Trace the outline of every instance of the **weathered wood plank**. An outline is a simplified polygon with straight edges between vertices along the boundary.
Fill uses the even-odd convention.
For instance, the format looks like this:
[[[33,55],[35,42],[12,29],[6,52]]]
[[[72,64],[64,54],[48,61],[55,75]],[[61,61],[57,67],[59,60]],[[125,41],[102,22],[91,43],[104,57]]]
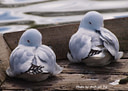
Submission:
[[[31,82],[27,82],[23,80],[19,79],[17,79],[7,78],[5,82],[1,85],[2,89],[26,89],[30,88],[33,89],[37,89],[42,90],[40,89],[51,90],[85,90],[90,89],[99,90],[107,90],[105,89],[112,90],[124,90],[128,89],[128,84],[122,85],[118,85],[114,86],[108,83],[114,82],[115,80],[119,80],[126,77],[128,74],[128,66],[127,68],[128,63],[128,59],[122,59],[117,62],[101,68],[95,67],[88,67],[84,64],[72,64],[67,60],[62,60],[58,61],[58,64],[65,68],[64,69],[62,73],[54,77],[52,77],[42,82],[37,83]]]
[[[68,50],[68,42],[70,38],[71,35],[77,30],[78,24],[69,24],[71,25],[57,26],[57,27],[43,28],[38,30],[42,33],[43,39],[44,40],[42,40],[44,44],[51,46],[55,52],[57,56],[57,59],[60,59],[65,58]],[[23,32],[23,31],[19,32],[16,32],[4,34],[4,38],[6,41],[8,45],[11,49],[12,50],[17,46],[19,39]]]
[[[11,51],[10,50],[3,38],[3,36],[4,35],[0,34],[0,85],[2,81],[4,81],[6,76],[5,75],[5,71],[9,65],[9,56]]]
[[[96,90],[100,89],[107,90],[105,89],[112,90],[127,90],[128,88],[128,84],[123,85],[119,85],[113,86],[108,83],[110,83],[118,79],[120,79],[125,78],[128,74],[128,59],[122,59],[115,63],[113,63],[107,66],[99,68],[95,67],[96,68],[91,67],[87,67],[86,65],[81,63],[77,64],[73,64],[71,63],[67,60],[62,60],[66,58],[66,56],[68,49],[68,43],[70,38],[72,34],[76,32],[78,28],[79,23],[74,24],[71,24],[46,28],[41,28],[38,30],[42,33],[43,37],[43,43],[52,47],[55,52],[57,56],[57,59],[62,59],[57,61],[64,69],[62,73],[54,77],[50,78],[43,82],[36,83],[28,82],[22,80],[16,79],[12,79],[7,77],[5,82],[1,85],[2,89],[12,89],[26,89],[31,88],[37,90],[85,90],[92,89]],[[23,31],[19,32],[16,32],[4,34],[4,39],[3,39],[1,34],[0,36],[0,47],[1,45],[0,54],[0,80],[3,81],[6,76],[5,75],[5,71],[8,65],[8,61],[10,53],[10,50],[12,50],[17,46],[19,38],[23,32]],[[128,31],[128,26],[127,28],[128,22],[128,18],[120,18],[118,19],[113,19],[105,20],[105,27],[109,29],[118,37],[120,44],[121,50],[126,51],[128,51]],[[124,56],[124,58],[128,58],[127,53]],[[4,40],[5,39],[7,43],[7,45]],[[7,47],[9,46],[11,48],[10,49]]]
[[[60,64],[63,68],[64,66],[64,69],[62,73],[67,74],[99,74],[114,75],[128,75],[128,65],[127,67],[128,63],[128,59],[123,59],[119,60],[117,62],[113,63],[112,63],[104,67],[89,67],[82,63],[77,64],[69,63],[71,62],[64,60],[63,62],[62,60],[57,62]]]
[[[87,90],[91,89],[98,90],[106,90],[106,89],[110,90],[114,89],[112,90],[127,90],[128,88],[128,84],[122,85],[118,85],[114,86],[109,83],[111,83],[117,80],[119,80],[126,77],[127,76],[121,75],[97,75],[87,74],[89,75],[81,74],[61,74],[54,77],[50,78],[43,82],[34,83],[32,82],[28,82],[21,80],[11,79],[7,79],[5,83],[2,85],[2,89],[29,89],[27,88],[32,89],[53,90],[82,90],[86,89]]]
[[[128,52],[124,52],[123,58],[126,59],[128,59]]]
[[[114,86],[109,83],[111,83],[126,77],[127,76],[121,75],[97,75],[87,74],[89,75],[81,74],[61,74],[59,75],[55,76],[57,77],[50,78],[43,82],[34,83],[32,82],[28,82],[21,80],[7,79],[5,83],[2,85],[2,89],[13,89],[11,90],[16,89],[35,89],[39,90],[39,89],[44,91],[45,90],[49,90],[47,91],[52,90],[82,90],[86,89],[87,90],[91,89],[98,90],[107,90],[105,89],[112,90],[127,90],[128,88],[128,84],[122,85],[118,85]]]
[[[57,59],[61,59],[66,58],[66,56],[68,49],[68,43],[71,36],[73,34],[77,31],[78,27],[79,24],[77,23],[75,24],[70,24],[59,26],[45,28],[41,28],[39,29],[43,36],[43,43],[47,45],[52,46],[52,47],[55,52],[57,56]],[[127,27],[128,23],[128,18],[126,17],[127,18],[123,18],[113,19],[105,20],[105,27],[112,31],[118,38],[120,43],[120,50],[127,51],[128,49],[128,36],[127,38],[128,34],[128,25]],[[23,32],[22,30],[21,32],[17,32],[9,33],[4,34],[4,38],[6,41],[8,45],[11,49],[12,51],[17,45],[20,37]]]

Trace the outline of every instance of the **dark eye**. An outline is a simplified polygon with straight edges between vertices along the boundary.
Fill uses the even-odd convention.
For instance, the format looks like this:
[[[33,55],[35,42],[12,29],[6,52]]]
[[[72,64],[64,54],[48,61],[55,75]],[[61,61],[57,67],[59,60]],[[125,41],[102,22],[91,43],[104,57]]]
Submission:
[[[89,20],[89,24],[93,24],[90,22]]]
[[[28,43],[30,43],[30,40],[27,40]]]

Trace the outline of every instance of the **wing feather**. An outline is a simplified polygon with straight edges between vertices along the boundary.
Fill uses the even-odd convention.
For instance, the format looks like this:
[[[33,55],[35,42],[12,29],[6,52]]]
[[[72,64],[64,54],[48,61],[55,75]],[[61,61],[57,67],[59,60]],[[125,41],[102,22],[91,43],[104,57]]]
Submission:
[[[73,35],[70,40],[69,44],[69,48],[72,56],[74,60],[74,61],[79,62],[83,59],[87,57],[91,49],[91,37],[86,35],[86,34],[81,33],[77,33]]]
[[[26,47],[22,46],[19,45],[11,54],[10,59],[10,67],[13,74],[14,75],[18,75],[26,71],[30,68],[32,62],[33,56],[32,52],[28,51],[30,52],[26,51],[28,50]]]
[[[115,57],[116,60],[118,57],[119,47],[119,43],[117,37],[111,32],[105,28],[101,28],[101,36],[100,37],[103,41],[104,46],[106,47],[111,54],[111,55]]]
[[[38,48],[37,53],[38,57],[40,60],[38,61],[41,61],[40,64],[45,65],[44,68],[44,70],[49,72],[54,75],[59,74],[61,71],[62,73],[62,67],[59,66],[56,62],[56,56],[54,52],[53,53],[52,49],[47,46],[43,45],[42,46]]]

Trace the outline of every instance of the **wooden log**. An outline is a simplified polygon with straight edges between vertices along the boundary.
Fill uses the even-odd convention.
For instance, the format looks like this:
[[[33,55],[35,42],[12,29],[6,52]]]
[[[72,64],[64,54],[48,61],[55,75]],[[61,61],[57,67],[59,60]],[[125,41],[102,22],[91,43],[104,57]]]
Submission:
[[[128,76],[128,69],[127,64],[128,66],[128,61],[125,60],[127,59],[122,59],[117,62],[108,66],[102,67],[103,68],[98,68],[88,67],[83,64],[72,64],[67,60],[62,60],[58,62],[59,64],[60,65],[64,67],[64,69],[62,73],[58,75],[47,79],[47,80],[40,82],[35,83],[33,82],[28,82],[20,79],[16,79],[8,78],[6,80],[2,85],[1,87],[6,90],[11,88],[12,89],[24,89],[28,90],[29,87],[32,90],[127,90],[128,88],[128,84],[120,85],[122,84],[119,84],[115,85],[109,84],[126,77],[127,74]]]
[[[124,75],[128,75],[128,66],[127,68],[128,63],[128,59],[120,59],[122,60],[118,60],[117,62],[109,64],[109,65],[102,67],[89,67],[87,66],[83,63],[71,63],[67,60],[64,60],[58,61],[59,65],[61,65],[64,69],[62,73],[67,74],[102,74],[111,75],[109,74],[114,75],[120,75],[120,74]]]
[[[43,36],[43,40],[42,40],[44,44],[51,46],[52,46],[52,47],[55,52],[57,56],[57,59],[61,59],[66,58],[66,55],[68,51],[68,46],[69,40],[72,34],[73,34],[77,31],[79,24],[80,23],[76,23],[74,24],[68,24],[60,26],[49,27],[43,28],[39,28],[39,30],[42,34]],[[120,50],[127,51],[128,49],[128,40],[127,42],[128,38],[128,31],[127,33],[128,29],[128,19],[126,16],[125,18],[109,19],[104,21],[105,25],[105,27],[109,29],[111,31],[118,37],[120,44]],[[15,32],[9,33],[4,34],[4,38],[6,41],[11,50],[12,50],[17,46],[19,39],[23,32],[23,31],[19,32]]]
[[[11,50],[10,49],[7,45],[4,39],[3,40],[3,36],[4,35],[0,34],[0,84],[4,81],[6,77],[5,72],[5,71],[9,65],[9,58]]]
[[[98,68],[88,67],[82,63],[78,64],[71,64],[68,60],[64,60],[62,59],[66,59],[66,55],[68,51],[68,46],[69,40],[72,34],[73,34],[77,31],[79,24],[77,23],[73,23],[75,24],[67,24],[62,26],[58,26],[42,28],[38,28],[41,33],[42,33],[43,37],[43,44],[45,44],[52,47],[55,52],[57,56],[57,61],[64,69],[62,73],[54,77],[50,78],[43,82],[36,83],[28,82],[21,80],[17,79],[7,78],[5,82],[1,85],[2,89],[6,90],[9,89],[24,89],[31,90],[30,88],[37,90],[86,90],[127,90],[128,88],[127,84],[123,85],[117,85],[115,86],[108,84],[115,81],[119,79],[125,78],[128,74],[128,66],[127,68],[128,63],[128,59],[122,59],[117,61],[119,62],[113,63],[111,64],[102,68]],[[8,65],[8,62],[10,53],[17,45],[20,37],[24,31],[20,31],[20,32],[7,33],[2,36],[1,34],[0,37],[0,43],[1,47],[0,52],[0,77],[1,83],[5,78],[5,71]],[[128,51],[128,36],[128,31],[128,26],[127,28],[128,23],[128,19],[127,17],[125,18],[111,19],[105,20],[105,27],[112,31],[118,38],[120,43],[120,50],[127,51]],[[128,58],[128,52],[125,56],[125,58]]]
[[[21,90],[23,89],[28,91],[31,90],[40,91],[45,90],[49,91],[64,90],[127,90],[128,88],[128,86],[126,85],[116,85],[116,86],[109,84],[113,82],[114,82],[119,79],[124,78],[127,76],[120,75],[116,76],[118,75],[91,75],[87,74],[89,75],[77,74],[61,74],[56,77],[50,78],[46,81],[37,83],[27,82],[26,81],[10,79],[6,80],[6,82],[2,85],[2,89],[5,90],[10,90],[8,89],[15,90],[19,90],[17,89]]]

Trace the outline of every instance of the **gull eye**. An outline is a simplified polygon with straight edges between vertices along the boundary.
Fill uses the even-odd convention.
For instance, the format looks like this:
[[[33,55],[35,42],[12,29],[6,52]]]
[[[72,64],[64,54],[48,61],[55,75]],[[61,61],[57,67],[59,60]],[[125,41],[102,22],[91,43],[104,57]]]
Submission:
[[[89,24],[93,24],[90,22],[89,20]]]
[[[28,43],[30,43],[30,40],[27,40]]]

